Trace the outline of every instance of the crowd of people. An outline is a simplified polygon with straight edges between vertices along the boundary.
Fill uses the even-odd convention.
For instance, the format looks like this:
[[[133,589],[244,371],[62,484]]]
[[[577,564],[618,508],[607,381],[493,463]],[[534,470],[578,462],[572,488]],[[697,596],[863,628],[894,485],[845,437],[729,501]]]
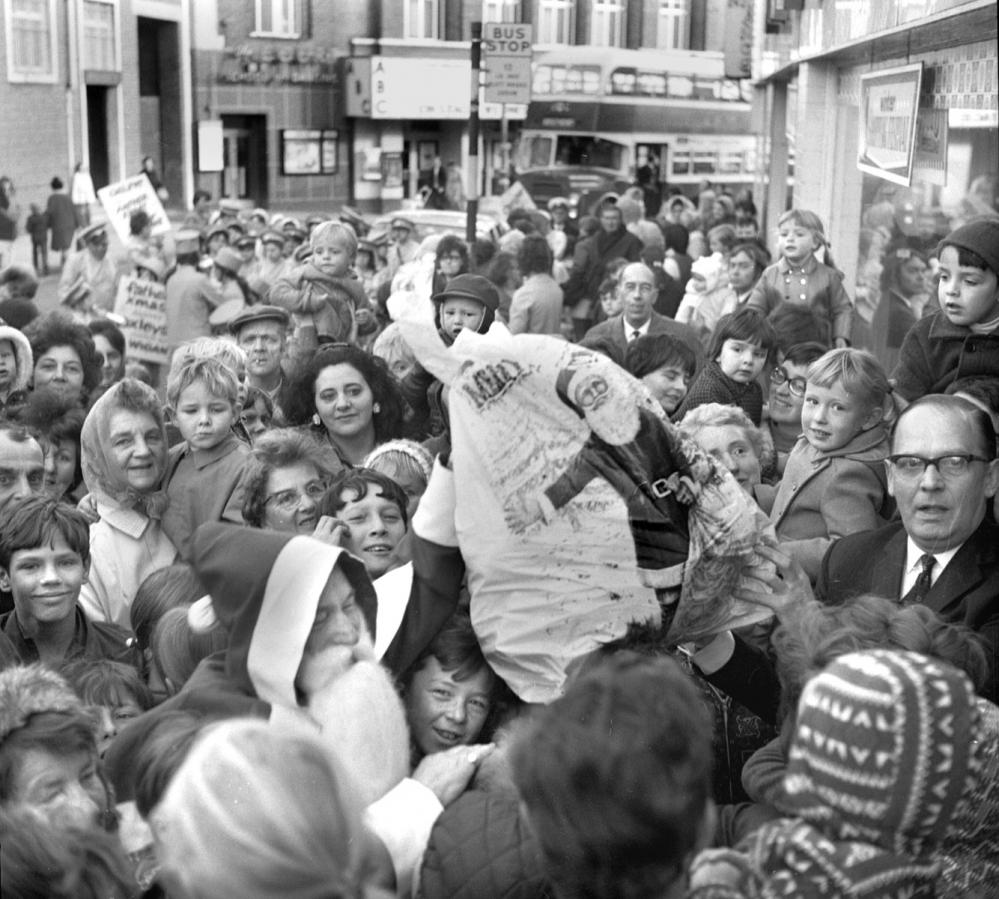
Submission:
[[[814,212],[792,208],[779,219],[772,257],[749,199],[704,191],[697,204],[678,194],[650,217],[640,189],[602,197],[592,215],[573,220],[567,200],[510,212],[501,233],[468,243],[456,235],[424,234],[402,211],[378,234],[353,210],[301,220],[194,195],[194,209],[175,233],[153,236],[148,215],[136,211],[122,258],[111,258],[106,224],[78,222],[59,281],[59,310],[42,315],[32,301],[37,275],[16,265],[0,272],[0,845],[4,897],[361,897],[366,896],[754,899],[758,897],[989,897],[999,884],[999,217],[973,217],[944,236],[930,254],[937,292],[892,345],[873,352],[855,346],[855,309]],[[516,346],[517,376],[550,346],[571,348],[573,362],[548,384],[553,401],[587,434],[565,469],[540,468],[532,490],[497,502],[518,554],[564,585],[576,575],[547,561],[538,530],[618,508],[635,553],[613,561],[650,596],[650,617],[585,631],[567,665],[557,639],[531,652],[559,656],[559,696],[542,704],[515,679],[475,600],[484,582],[467,542],[478,519],[455,511],[469,494],[468,433],[454,395],[475,354]],[[729,485],[740,501],[730,517],[761,523],[722,601],[758,610],[749,624],[732,620],[677,641],[692,566],[708,564],[711,539],[692,553],[695,514],[707,483]],[[125,274],[165,285],[168,358],[160,367],[133,359],[113,302]],[[510,386],[492,370],[480,396],[495,399]],[[637,408],[617,409],[625,382],[642,398]],[[899,268],[895,290],[927,274]],[[572,631],[572,592],[557,607]]]

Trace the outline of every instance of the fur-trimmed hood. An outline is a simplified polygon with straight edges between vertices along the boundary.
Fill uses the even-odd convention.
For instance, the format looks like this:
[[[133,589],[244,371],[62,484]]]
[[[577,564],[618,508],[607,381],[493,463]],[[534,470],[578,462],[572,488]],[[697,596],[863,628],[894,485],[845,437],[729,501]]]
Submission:
[[[0,324],[0,342],[9,341],[13,347],[16,363],[16,372],[14,380],[10,388],[9,393],[26,390],[31,380],[33,371],[33,358],[30,344],[27,338],[20,330],[4,324]]]
[[[82,702],[60,675],[40,664],[10,668],[0,674],[0,744],[12,733],[24,727],[33,715],[48,712],[82,712]]]

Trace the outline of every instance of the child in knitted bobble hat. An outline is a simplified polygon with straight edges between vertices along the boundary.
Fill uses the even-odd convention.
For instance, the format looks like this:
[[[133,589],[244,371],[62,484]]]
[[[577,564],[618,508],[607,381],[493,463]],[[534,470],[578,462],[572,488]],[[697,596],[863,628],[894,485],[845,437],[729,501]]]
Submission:
[[[787,816],[763,825],[734,849],[706,850],[693,861],[689,899],[769,899],[789,895],[806,899],[894,899],[935,896],[940,867],[938,852],[952,822],[966,815],[968,804],[974,801],[985,762],[986,731],[972,685],[963,673],[943,663],[912,652],[876,650],[843,656],[807,683],[801,697],[779,812]]]

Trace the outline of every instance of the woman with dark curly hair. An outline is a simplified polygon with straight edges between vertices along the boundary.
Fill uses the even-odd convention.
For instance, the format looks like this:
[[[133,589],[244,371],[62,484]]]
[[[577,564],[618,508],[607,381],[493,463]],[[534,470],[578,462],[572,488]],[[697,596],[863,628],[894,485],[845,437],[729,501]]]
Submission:
[[[124,334],[115,323],[107,319],[95,319],[88,324],[88,328],[93,338],[97,355],[101,362],[101,381],[99,386],[101,393],[125,377],[126,340]]]
[[[310,535],[314,533],[319,523],[318,504],[334,471],[328,467],[328,453],[309,433],[293,428],[284,428],[264,433],[255,443],[243,482],[244,492],[243,519],[251,527]]]
[[[383,442],[404,436],[403,429],[405,402],[397,383],[384,362],[353,345],[333,344],[320,349],[290,384],[284,406],[289,424],[309,425],[321,443],[331,446],[335,456],[328,464],[332,469],[360,465],[368,453]]]
[[[101,361],[97,354],[92,336],[86,326],[78,324],[61,312],[53,312],[37,319],[24,329],[31,345],[34,367],[31,386],[33,390],[47,388],[55,391],[65,398],[85,406],[90,393],[101,382]]]

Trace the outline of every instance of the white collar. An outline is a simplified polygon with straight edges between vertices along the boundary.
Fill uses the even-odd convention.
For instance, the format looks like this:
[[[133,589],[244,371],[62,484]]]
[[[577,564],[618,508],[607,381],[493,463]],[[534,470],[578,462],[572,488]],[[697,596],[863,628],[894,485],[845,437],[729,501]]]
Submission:
[[[906,561],[903,580],[908,577],[917,578],[921,568],[920,561],[925,552],[917,546],[911,537],[907,537]],[[936,581],[963,545],[963,543],[948,550],[931,553],[936,561],[931,574],[931,584]]]
[[[643,325],[636,327],[629,324],[622,314],[622,323],[624,328],[626,340],[630,342],[633,338],[632,335],[636,330],[639,334],[639,336],[645,336],[648,334],[651,322],[651,316]]]

